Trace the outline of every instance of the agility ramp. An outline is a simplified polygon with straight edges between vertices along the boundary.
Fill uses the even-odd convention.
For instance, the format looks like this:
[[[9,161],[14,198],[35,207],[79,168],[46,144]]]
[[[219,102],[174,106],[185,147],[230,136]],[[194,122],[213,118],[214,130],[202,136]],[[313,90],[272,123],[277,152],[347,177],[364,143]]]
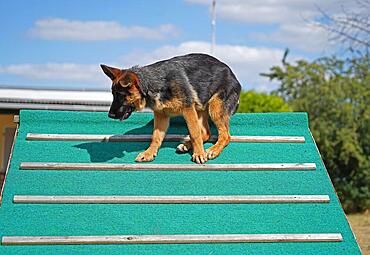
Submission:
[[[0,254],[199,254],[360,254],[359,248],[349,226],[309,130],[306,113],[236,114],[231,121],[232,141],[219,157],[202,165],[191,163],[189,154],[175,154],[175,148],[181,140],[186,139],[187,129],[181,117],[172,119],[168,135],[154,162],[138,164],[134,162],[136,155],[148,147],[153,124],[151,113],[135,114],[122,123],[108,118],[105,113],[42,111],[21,111],[20,125],[5,183],[0,210],[0,233],[1,237]]]

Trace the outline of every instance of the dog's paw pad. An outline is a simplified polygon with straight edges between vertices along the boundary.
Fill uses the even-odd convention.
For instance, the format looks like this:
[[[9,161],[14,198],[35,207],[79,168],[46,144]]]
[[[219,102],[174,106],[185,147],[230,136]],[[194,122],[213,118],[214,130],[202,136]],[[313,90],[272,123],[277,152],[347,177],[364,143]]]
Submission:
[[[203,153],[194,153],[192,156],[192,161],[197,163],[199,164],[203,164],[208,161],[207,155],[204,151]]]
[[[176,152],[179,153],[185,153],[189,151],[190,149],[190,147],[186,144],[179,144],[176,149]]]
[[[135,160],[137,162],[146,162],[153,161],[155,156],[157,155],[149,152],[143,151],[145,152],[143,152],[139,154],[138,155]]]

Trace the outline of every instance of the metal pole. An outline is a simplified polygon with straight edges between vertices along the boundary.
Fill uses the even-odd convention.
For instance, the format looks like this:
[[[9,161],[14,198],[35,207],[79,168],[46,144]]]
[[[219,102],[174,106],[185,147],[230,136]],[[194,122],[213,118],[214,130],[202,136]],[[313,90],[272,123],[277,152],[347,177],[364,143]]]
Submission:
[[[215,52],[216,42],[216,9],[216,0],[212,0],[212,16],[211,27],[212,31],[211,40],[211,53],[213,56]]]

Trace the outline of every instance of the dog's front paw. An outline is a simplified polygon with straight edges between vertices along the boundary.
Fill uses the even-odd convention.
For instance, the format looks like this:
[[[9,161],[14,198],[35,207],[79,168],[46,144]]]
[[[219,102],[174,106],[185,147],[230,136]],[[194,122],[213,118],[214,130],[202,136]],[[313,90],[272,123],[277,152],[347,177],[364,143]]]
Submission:
[[[198,164],[202,164],[206,162],[208,160],[207,155],[204,151],[200,153],[193,153],[192,157],[192,161],[198,163]]]
[[[137,162],[146,162],[153,161],[154,159],[157,154],[151,151],[147,150],[146,151],[139,153],[135,160]]]
[[[220,155],[220,154],[222,150],[223,149],[216,145],[214,145],[212,146],[206,150],[207,158],[208,160],[213,159]]]

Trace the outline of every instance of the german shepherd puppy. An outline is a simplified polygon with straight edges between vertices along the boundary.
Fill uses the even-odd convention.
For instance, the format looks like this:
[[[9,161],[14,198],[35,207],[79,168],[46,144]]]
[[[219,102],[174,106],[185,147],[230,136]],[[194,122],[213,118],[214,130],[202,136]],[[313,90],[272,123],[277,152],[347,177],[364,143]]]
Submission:
[[[192,150],[192,160],[197,163],[203,163],[218,156],[230,140],[229,125],[230,116],[236,111],[239,101],[241,86],[237,79],[229,67],[215,58],[205,54],[189,54],[157,62],[153,64],[141,67],[136,66],[129,69],[123,70],[101,64],[102,71],[112,80],[112,87],[113,101],[108,114],[109,118],[124,120],[128,118],[132,112],[141,110],[147,106],[154,111],[154,129],[151,143],[148,149],[137,156],[136,161],[141,162],[152,161],[157,154],[169,125],[169,117],[176,115],[182,115],[186,121],[190,135],[190,141],[177,146],[177,152],[183,153]],[[210,130],[208,120],[210,116],[218,131],[218,139],[216,143],[205,151],[203,145],[210,137]]]

